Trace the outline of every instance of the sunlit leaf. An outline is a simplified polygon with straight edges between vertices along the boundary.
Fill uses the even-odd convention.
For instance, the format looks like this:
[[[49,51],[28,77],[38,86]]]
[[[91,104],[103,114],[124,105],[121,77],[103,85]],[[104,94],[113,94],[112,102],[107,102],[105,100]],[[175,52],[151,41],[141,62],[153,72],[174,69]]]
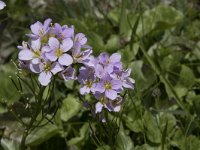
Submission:
[[[13,140],[6,139],[2,138],[4,139],[1,139],[1,145],[3,149],[4,150],[20,150],[19,146],[19,142],[18,144],[17,142]]]
[[[87,133],[89,128],[89,124],[87,123],[85,123],[81,128],[79,132],[79,136],[77,137],[75,137],[71,139],[68,141],[67,142],[69,146],[76,145],[80,144],[82,141],[83,143],[86,138]]]
[[[81,108],[81,104],[77,101],[78,100],[71,95],[67,95],[69,96],[67,98],[63,100],[63,104],[61,108],[61,118],[63,121],[67,121],[74,116],[79,112]]]
[[[130,137],[127,135],[126,134],[122,127],[121,128],[119,132],[117,137],[116,148],[118,150],[133,150],[134,146],[134,145]]]
[[[58,134],[59,131],[56,125],[51,124],[47,124],[49,125],[46,125],[42,127],[37,128],[30,133],[27,137],[26,141],[26,145],[38,145],[44,142],[52,137],[57,134]]]
[[[143,15],[142,14],[142,19],[141,19],[137,29],[137,36],[138,34],[141,38],[144,35],[148,34],[150,32],[155,29],[167,29],[175,25],[180,22],[183,18],[183,14],[181,12],[170,6],[164,5],[160,5],[158,6],[153,8],[153,9],[145,11]]]

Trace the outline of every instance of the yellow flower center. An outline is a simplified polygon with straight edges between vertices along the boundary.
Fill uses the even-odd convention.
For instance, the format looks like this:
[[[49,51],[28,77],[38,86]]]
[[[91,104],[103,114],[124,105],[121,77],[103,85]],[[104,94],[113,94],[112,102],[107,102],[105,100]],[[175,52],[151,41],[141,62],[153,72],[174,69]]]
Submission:
[[[109,64],[110,62],[110,60],[108,58],[106,61],[106,64]]]
[[[41,52],[38,50],[33,52],[35,57],[38,58],[40,58]]]
[[[39,33],[39,36],[43,36],[44,32],[42,28]]]
[[[89,81],[86,81],[85,85],[90,88],[92,87],[93,83],[91,80],[87,80]]]
[[[47,43],[49,39],[49,36],[45,36],[41,38],[41,42],[43,43]]]
[[[107,90],[112,89],[112,86],[110,82],[105,82],[104,84],[104,88]]]
[[[56,51],[56,56],[58,57],[62,56],[63,52],[62,50],[58,48]]]
[[[47,72],[51,70],[51,64],[50,63],[46,63],[44,66],[44,71]]]
[[[103,96],[100,100],[100,101],[102,104],[106,104],[107,102],[107,100],[105,96]]]
[[[77,59],[82,57],[84,55],[82,54],[78,54],[74,55],[75,59],[76,57]]]

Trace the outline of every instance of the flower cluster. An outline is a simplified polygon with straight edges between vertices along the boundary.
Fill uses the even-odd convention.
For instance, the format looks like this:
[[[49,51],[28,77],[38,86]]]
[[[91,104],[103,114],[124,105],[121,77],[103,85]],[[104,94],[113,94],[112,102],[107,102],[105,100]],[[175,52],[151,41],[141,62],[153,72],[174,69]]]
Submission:
[[[58,23],[52,24],[50,19],[46,19],[43,24],[41,22],[37,22],[31,25],[31,29],[32,33],[26,35],[31,39],[27,42],[23,42],[22,46],[18,46],[20,51],[18,57],[20,64],[21,68],[26,69],[34,73],[39,75],[38,79],[42,86],[46,86],[50,83],[53,76],[59,74],[65,81],[72,80],[78,80],[81,86],[80,89],[80,94],[84,95],[91,93],[98,101],[95,106],[95,112],[98,113],[104,108],[110,111],[118,112],[121,108],[121,106],[123,99],[120,95],[126,88],[133,89],[134,87],[134,80],[130,77],[131,69],[123,69],[121,60],[121,56],[119,53],[115,53],[110,56],[106,53],[102,53],[97,57],[92,56],[92,50],[90,46],[86,45],[87,39],[83,33],[74,34],[74,26],[69,27],[66,25],[62,26]],[[77,70],[74,69],[74,64],[81,64]],[[77,71],[79,73],[74,73]]]
[[[50,19],[46,19],[43,24],[38,21],[30,26],[32,33],[26,35],[31,39],[27,42],[23,42],[22,45],[17,47],[21,50],[18,55],[18,58],[22,67],[27,69],[34,73],[39,74],[38,79],[42,86],[46,86],[50,83],[52,76],[60,73],[64,80],[71,80],[75,79],[75,70],[72,66],[72,64],[79,63],[84,64],[89,61],[89,57],[92,52],[91,48],[86,45],[87,39],[84,34],[80,33],[75,35],[73,26],[69,27],[66,25],[62,26],[56,22],[53,26]]]
[[[80,89],[80,93],[84,95],[90,93],[92,93],[98,101],[96,104],[95,109],[96,107],[96,113],[97,113],[101,112],[104,107],[110,111],[114,111],[116,112],[120,110],[122,102],[122,97],[120,96],[120,92],[121,94],[125,88],[128,88],[133,89],[134,87],[134,81],[133,79],[129,77],[131,72],[131,69],[124,70],[122,66],[121,57],[120,53],[115,53],[110,56],[106,53],[102,53],[96,58],[95,58],[91,56],[89,61],[86,66],[80,68],[79,71],[78,80],[81,85],[82,85]]]

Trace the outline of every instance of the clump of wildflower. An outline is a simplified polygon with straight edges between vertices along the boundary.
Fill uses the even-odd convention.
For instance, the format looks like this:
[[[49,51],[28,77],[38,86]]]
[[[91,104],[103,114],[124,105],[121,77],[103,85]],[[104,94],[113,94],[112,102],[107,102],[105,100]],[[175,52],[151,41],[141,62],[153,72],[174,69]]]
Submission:
[[[84,95],[90,93],[92,93],[94,96],[98,101],[95,106],[96,110],[95,112],[97,113],[101,112],[103,108],[106,108],[107,110],[116,112],[120,111],[122,102],[123,102],[123,98],[120,95],[124,90],[128,88],[133,89],[134,87],[134,81],[131,77],[130,79],[131,69],[124,70],[122,66],[121,57],[120,53],[115,53],[110,56],[106,53],[101,53],[97,58],[91,57],[90,58],[89,62],[84,66],[86,67],[81,67],[79,70],[78,80],[81,85],[80,92],[80,93]]]
[[[95,107],[95,112],[100,113],[104,107],[107,111],[112,111],[116,112],[120,111],[123,102],[123,98],[121,95],[125,89],[134,89],[134,80],[130,77],[131,69],[124,69],[122,65],[121,59],[121,55],[119,53],[115,53],[110,56],[106,53],[102,53],[97,57],[92,56],[92,48],[87,45],[87,40],[86,36],[82,33],[74,34],[74,26],[70,27],[66,25],[61,26],[59,23],[51,24],[52,19],[47,19],[42,23],[38,21],[30,26],[32,33],[26,34],[30,39],[26,42],[22,42],[22,46],[18,46],[19,52],[18,57],[20,65],[22,69],[28,70],[33,73],[38,75],[38,79],[41,85],[46,86],[51,82],[52,77],[58,75],[66,81],[71,80],[78,80],[81,86],[80,89],[80,94],[84,95],[91,93],[97,100]],[[74,66],[75,64],[79,64],[78,73],[76,77],[76,70]]]
[[[38,21],[30,26],[32,33],[26,34],[29,38],[28,42],[23,42],[21,46],[18,46],[19,52],[18,57],[20,64],[20,66],[27,70],[31,71],[33,73],[38,74],[38,79],[41,85],[46,86],[51,82],[52,76],[59,74],[65,80],[72,80],[76,79],[75,74],[75,70],[72,66],[77,63],[82,64],[87,64],[89,57],[92,52],[91,47],[86,45],[87,41],[86,36],[82,33],[74,34],[74,26],[69,27],[66,25],[61,26],[60,24],[56,23],[54,25],[51,23],[52,19],[47,19],[42,23]]]

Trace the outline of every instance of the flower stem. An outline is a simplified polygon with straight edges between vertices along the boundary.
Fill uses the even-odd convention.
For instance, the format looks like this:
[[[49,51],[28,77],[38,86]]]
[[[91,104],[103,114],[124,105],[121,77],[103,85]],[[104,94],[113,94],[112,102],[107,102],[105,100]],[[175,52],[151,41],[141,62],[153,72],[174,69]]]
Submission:
[[[20,147],[21,150],[25,150],[26,148],[26,139],[30,131],[36,127],[33,127],[33,125],[36,120],[36,119],[41,111],[42,109],[41,105],[42,101],[42,96],[44,91],[44,87],[42,87],[41,86],[40,91],[36,98],[38,101],[35,102],[37,102],[37,106],[38,106],[36,110],[34,115],[32,116],[30,121],[28,125],[26,127],[23,134],[21,142]]]

